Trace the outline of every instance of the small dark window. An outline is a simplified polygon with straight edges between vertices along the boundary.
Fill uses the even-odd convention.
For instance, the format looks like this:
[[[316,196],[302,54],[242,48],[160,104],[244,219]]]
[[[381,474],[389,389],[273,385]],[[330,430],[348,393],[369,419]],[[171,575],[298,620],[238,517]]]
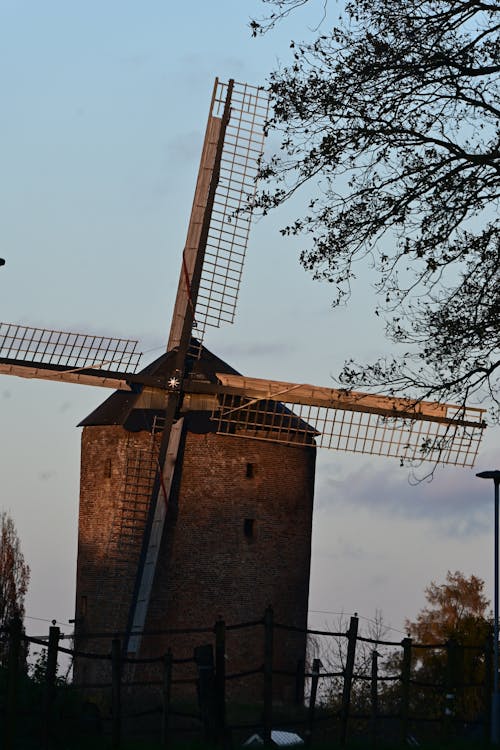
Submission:
[[[254,519],[252,518],[246,518],[244,521],[244,534],[246,538],[253,538],[254,536]]]
[[[110,478],[111,476],[111,470],[112,466],[111,462],[111,458],[107,458],[105,461],[104,474],[105,477]]]
[[[254,464],[252,463],[247,463],[246,466],[246,477],[249,478],[253,478],[254,476]]]

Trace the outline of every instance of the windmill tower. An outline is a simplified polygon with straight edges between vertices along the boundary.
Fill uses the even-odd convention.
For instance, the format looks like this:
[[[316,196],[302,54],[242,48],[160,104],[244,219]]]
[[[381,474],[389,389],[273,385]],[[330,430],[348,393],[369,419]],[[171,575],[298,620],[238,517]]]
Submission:
[[[125,652],[147,658],[161,654],[170,646],[181,656],[191,656],[193,640],[171,632],[188,627],[209,628],[221,614],[228,622],[257,621],[268,604],[273,604],[276,619],[299,629],[306,626],[307,614],[315,456],[316,447],[392,456],[400,460],[420,459],[472,466],[483,429],[483,410],[245,377],[203,347],[206,327],[233,321],[249,229],[250,214],[238,211],[253,195],[268,102],[264,91],[244,84],[215,82],[166,353],[138,373],[137,342],[0,324],[0,373],[112,387],[116,391],[83,421],[76,614],[78,649],[107,652],[109,645],[91,636],[100,631],[122,631]],[[233,633],[228,642],[229,669],[234,673],[262,660],[262,631],[257,629],[253,635]],[[304,654],[305,638],[292,631],[276,645],[275,667],[289,673]],[[77,661],[74,680],[82,683],[107,681],[98,664]],[[247,698],[258,690],[258,680],[234,686],[234,694]],[[284,680],[275,684],[277,697],[290,699],[290,683]]]

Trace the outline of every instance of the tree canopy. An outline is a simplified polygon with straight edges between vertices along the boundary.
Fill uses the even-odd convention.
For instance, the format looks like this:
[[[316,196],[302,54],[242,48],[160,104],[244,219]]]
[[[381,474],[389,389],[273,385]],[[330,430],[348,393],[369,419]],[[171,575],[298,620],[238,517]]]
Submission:
[[[19,540],[13,520],[6,512],[0,512],[0,627],[7,626],[15,616],[22,620],[25,614],[24,601],[30,579],[30,570],[24,559]]]
[[[445,696],[441,692],[434,693],[425,687],[429,684],[442,685],[451,679],[455,685],[454,709],[464,718],[477,719],[484,710],[484,683],[487,664],[484,653],[492,629],[490,603],[484,595],[484,581],[473,575],[467,578],[461,571],[448,571],[445,582],[441,584],[431,583],[425,590],[427,605],[419,612],[415,621],[406,621],[407,630],[417,643],[429,645],[448,644],[448,649],[416,649],[416,656],[413,660],[412,671],[416,686],[412,697],[414,711],[434,710],[439,714],[443,712]],[[459,647],[453,658],[449,650],[452,643]]]
[[[496,416],[500,414],[499,382],[500,364],[500,246],[497,215],[500,190],[500,85],[500,4],[489,0],[347,0],[342,18],[333,28],[327,27],[331,5],[325,0],[325,16],[311,42],[291,42],[293,61],[270,75],[270,91],[274,109],[268,127],[281,134],[281,149],[260,170],[266,184],[257,201],[264,214],[304,188],[308,199],[302,215],[281,230],[286,235],[301,235],[305,240],[300,262],[317,278],[331,281],[336,305],[348,297],[361,260],[371,264],[380,301],[376,314],[385,316],[387,336],[402,346],[405,354],[369,364],[347,361],[340,379],[349,387],[383,387],[390,392],[409,390],[421,397],[460,402],[489,398]],[[307,0],[262,0],[273,9],[267,19],[252,22],[253,34],[267,30]]]
[[[417,642],[425,644],[434,644],[453,639],[462,644],[469,641],[477,645],[483,641],[489,630],[488,620],[490,603],[484,595],[484,581],[473,575],[468,578],[459,571],[454,572],[448,571],[445,583],[439,585],[432,581],[425,591],[428,605],[419,612],[414,622],[407,620],[406,627],[409,633]]]

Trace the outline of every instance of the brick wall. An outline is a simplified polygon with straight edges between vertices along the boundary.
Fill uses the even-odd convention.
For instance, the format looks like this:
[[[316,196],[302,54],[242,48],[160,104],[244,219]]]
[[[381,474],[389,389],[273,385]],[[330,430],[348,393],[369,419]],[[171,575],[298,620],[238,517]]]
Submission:
[[[307,617],[315,448],[286,446],[212,433],[186,433],[177,504],[170,509],[151,600],[147,629],[179,628],[212,626],[219,616],[229,624],[261,618],[267,605],[273,605],[276,621],[305,628]],[[140,447],[147,448],[151,437],[148,432],[128,433],[120,426],[84,427],[82,439],[82,457],[76,616],[84,618],[80,627],[87,631],[125,629],[141,536],[138,532],[129,550],[127,567],[116,567],[116,544],[109,532],[120,516],[127,451]],[[229,632],[227,673],[237,672],[263,663],[263,629],[258,627],[248,631]],[[211,640],[211,636],[151,637],[144,639],[141,656],[153,656],[163,654],[169,646],[177,657],[192,656],[194,645]],[[304,656],[305,640],[301,635],[280,632],[275,645],[275,668],[294,671],[298,659]],[[233,682],[232,693],[239,698],[254,698],[259,692],[260,680]],[[76,680],[99,680],[99,667],[80,664],[75,669]],[[277,679],[276,697],[290,700],[294,690],[293,680]],[[95,641],[87,647],[109,649],[109,645]]]

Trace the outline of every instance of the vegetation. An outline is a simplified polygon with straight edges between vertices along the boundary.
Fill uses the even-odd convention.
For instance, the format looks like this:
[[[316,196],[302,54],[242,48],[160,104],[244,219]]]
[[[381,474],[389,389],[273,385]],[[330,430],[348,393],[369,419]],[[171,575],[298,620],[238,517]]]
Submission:
[[[448,571],[445,583],[438,585],[432,582],[426,590],[427,606],[422,609],[415,622],[407,621],[406,626],[410,635],[420,644],[449,644],[448,650],[425,649],[419,651],[413,665],[413,679],[419,684],[453,685],[453,704],[447,708],[471,721],[480,718],[484,711],[485,656],[481,646],[485,647],[492,632],[490,604],[483,594],[484,582],[472,574],[468,579],[459,570],[453,573]],[[418,686],[413,692],[413,709],[415,713],[429,713],[434,702],[434,713],[443,712],[443,695],[438,696]]]
[[[28,587],[30,575],[30,570],[24,559],[15,526],[13,521],[4,510],[0,515],[0,662],[3,657],[5,639],[1,638],[1,629],[6,627],[14,618],[18,618],[22,621],[25,613],[24,602]]]
[[[376,314],[385,317],[388,338],[406,348],[404,355],[370,364],[347,362],[340,379],[348,386],[385,388],[390,392],[403,390],[446,401],[489,398],[496,416],[500,417],[500,244],[498,228],[498,201],[500,194],[500,40],[500,4],[484,0],[347,0],[343,18],[333,28],[327,24],[338,6],[325,0],[321,5],[316,38],[308,42],[292,42],[293,62],[271,73],[270,88],[274,112],[268,127],[282,134],[281,149],[260,171],[269,184],[257,201],[264,213],[283,203],[303,187],[308,202],[303,214],[282,230],[285,235],[300,234],[306,241],[301,257],[305,269],[333,284],[335,304],[347,298],[361,260],[370,262],[380,295]],[[271,10],[267,18],[251,23],[254,34],[265,32],[307,0],[262,0]]]
[[[415,621],[406,620],[406,629],[412,644],[411,652],[408,714],[410,718],[426,718],[427,723],[415,725],[413,730],[421,741],[429,729],[455,733],[458,728],[453,725],[453,717],[461,717],[461,731],[471,732],[472,725],[482,726],[485,719],[490,690],[485,690],[488,680],[487,670],[491,668],[485,655],[491,648],[491,614],[488,601],[484,595],[484,581],[473,575],[467,577],[462,573],[448,571],[444,584],[431,583],[426,590],[427,605],[418,613]],[[374,654],[378,667],[378,713],[380,717],[379,738],[398,731],[397,725],[385,724],[383,717],[401,715],[402,693],[403,650],[400,645],[387,646],[388,634],[381,615],[377,613],[364,635],[365,639],[358,642],[351,695],[351,707],[355,734],[366,737],[371,733],[372,697],[371,678]],[[340,636],[311,642],[315,657],[320,655],[324,671],[337,674],[326,682],[321,697],[323,708],[329,713],[342,713],[343,676],[346,665],[347,638]],[[341,617],[336,626],[336,632],[347,632],[347,621]],[[429,720],[437,720],[437,724],[427,724]],[[451,725],[443,729],[443,722]]]
[[[324,641],[314,641],[315,655],[321,658],[318,700],[312,715],[308,704],[297,706],[273,704],[271,726],[305,732],[312,728],[314,746],[320,748],[322,742],[336,742],[347,733],[350,747],[376,742],[378,747],[397,747],[402,735],[415,735],[421,747],[430,738],[478,738],[488,731],[489,700],[491,693],[491,618],[482,580],[474,576],[467,577],[458,571],[448,573],[443,584],[432,582],[426,590],[427,603],[413,622],[405,622],[409,637],[400,642],[387,640],[387,629],[378,613],[365,634],[357,633],[358,617],[352,617],[348,628],[345,618],[339,621],[337,634],[318,634]],[[236,745],[262,726],[263,706],[260,702],[244,706],[233,704],[227,692],[226,722],[222,731],[214,714],[207,714],[204,728],[198,719],[206,714],[201,702],[179,703],[175,694],[166,714],[162,714],[162,698],[160,693],[140,711],[136,702],[122,705],[123,713],[115,713],[116,701],[108,702],[110,685],[104,686],[103,703],[99,704],[99,696],[75,688],[54,672],[53,650],[48,657],[43,650],[29,673],[16,671],[10,658],[8,670],[0,666],[0,727],[9,717],[17,717],[16,736],[23,747],[35,747],[41,736],[50,737],[51,746],[60,747],[106,747],[119,732],[128,739],[143,736],[153,738],[151,744],[124,742],[123,748],[154,748],[164,720],[169,717],[169,743],[182,748],[181,737],[213,736],[215,725],[219,736],[231,733]],[[15,704],[10,703],[7,679],[18,682]],[[17,706],[10,714],[6,709],[8,704]],[[215,708],[211,703],[204,706],[210,712]],[[202,741],[192,747],[203,747]]]
[[[444,642],[453,639],[462,645],[483,642],[490,630],[489,611],[490,603],[484,595],[484,581],[473,575],[467,578],[459,570],[453,573],[448,571],[445,583],[439,585],[432,581],[425,591],[428,605],[421,610],[414,622],[407,620],[406,625],[409,634],[419,643],[428,644]]]

